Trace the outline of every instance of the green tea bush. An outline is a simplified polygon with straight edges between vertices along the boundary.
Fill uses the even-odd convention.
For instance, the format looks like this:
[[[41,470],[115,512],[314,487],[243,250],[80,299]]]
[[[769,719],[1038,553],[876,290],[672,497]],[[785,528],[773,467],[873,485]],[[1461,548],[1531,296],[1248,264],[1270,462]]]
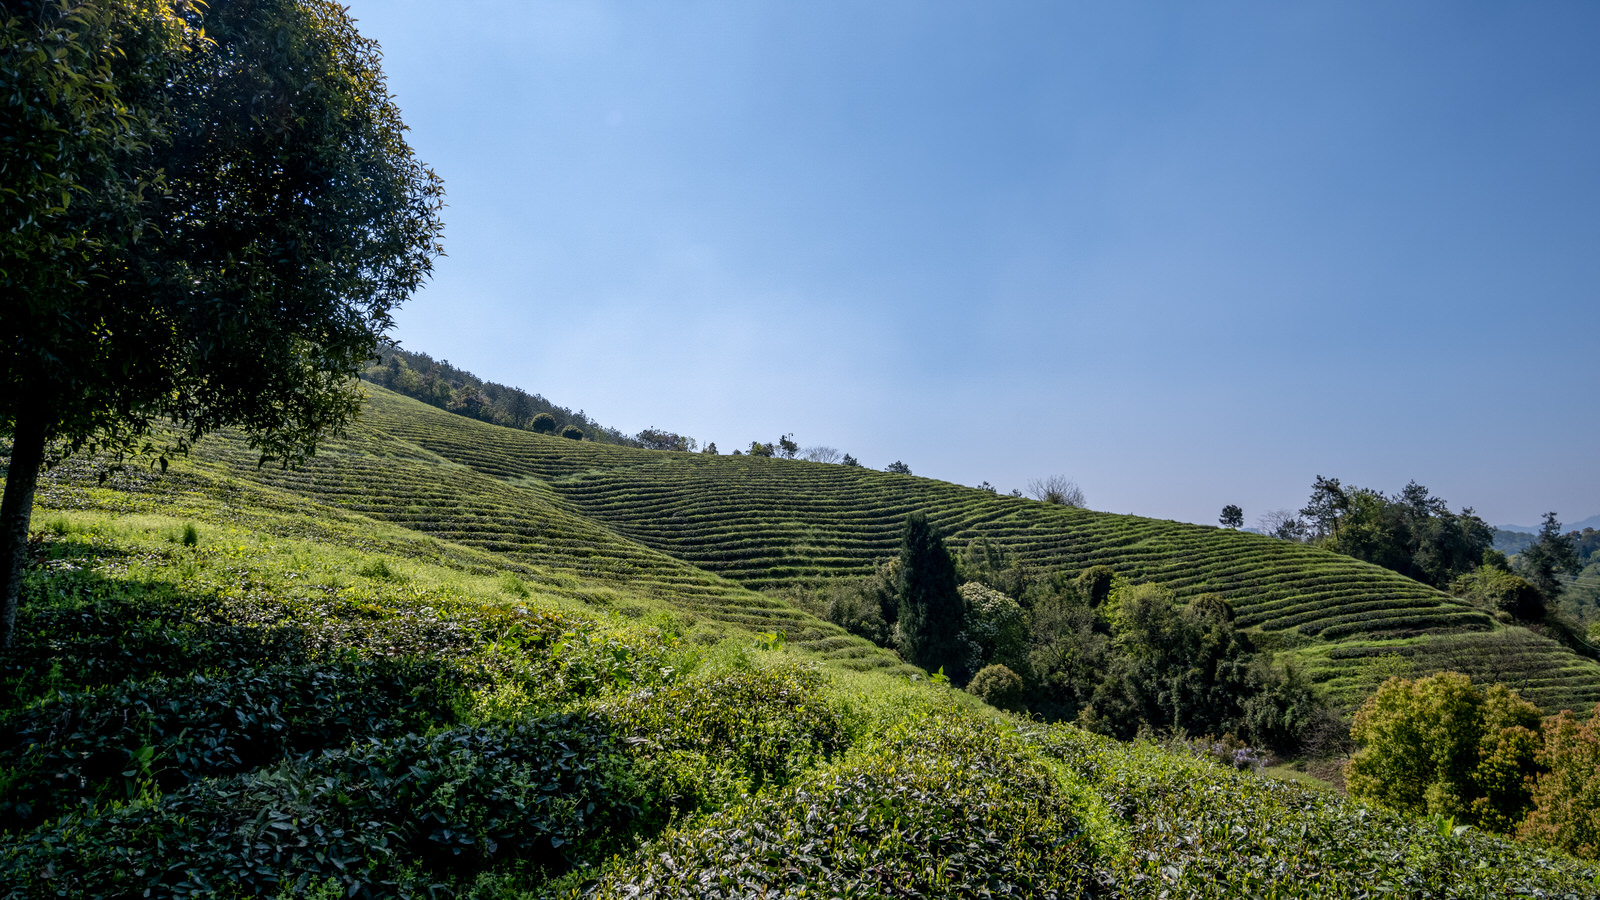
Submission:
[[[1592,898],[1600,888],[1600,872],[1563,856],[1454,826],[1448,819],[1435,822],[1408,820],[1394,813],[1371,810],[1332,794],[1245,772],[1201,758],[1173,755],[1147,743],[1123,744],[1061,724],[1032,730],[1028,737],[1044,753],[1059,760],[1099,796],[1115,816],[1099,839],[1118,850],[1105,858],[1097,876],[1104,896],[1158,900],[1198,898],[1339,898],[1343,900],[1377,900],[1381,898],[1490,898],[1495,897]]]
[[[127,800],[150,788],[172,791],[205,777],[248,771],[298,754],[343,747],[355,738],[390,737],[452,720],[460,689],[449,666],[434,660],[364,660],[332,665],[318,664],[246,670],[223,676],[194,675],[124,683],[91,692],[64,693],[48,701],[0,716],[0,765],[10,773],[0,793],[0,831],[26,828],[71,809],[107,800]]]
[[[839,764],[808,775],[784,791],[760,795],[667,835],[617,864],[590,893],[592,897],[715,898],[802,897],[1076,898],[1091,886],[1093,856],[1071,804],[1048,769],[1031,760],[1021,746],[970,718],[918,717]]]
[[[790,666],[735,670],[701,679],[690,679],[652,686],[601,704],[600,709],[641,753],[653,759],[652,765],[677,794],[666,802],[675,809],[694,809],[709,802],[772,785],[783,786],[803,772],[842,751],[848,738],[841,719],[823,698],[821,676],[813,670]]]
[[[592,717],[558,716],[510,727],[453,729],[433,735],[368,741],[249,775],[202,782],[158,800],[82,817],[68,816],[0,850],[0,879],[5,897],[158,896],[272,896],[280,891],[299,892],[334,879],[345,898],[453,896],[457,888],[498,865],[532,884],[626,845],[639,819],[645,794],[631,758],[602,722]]]

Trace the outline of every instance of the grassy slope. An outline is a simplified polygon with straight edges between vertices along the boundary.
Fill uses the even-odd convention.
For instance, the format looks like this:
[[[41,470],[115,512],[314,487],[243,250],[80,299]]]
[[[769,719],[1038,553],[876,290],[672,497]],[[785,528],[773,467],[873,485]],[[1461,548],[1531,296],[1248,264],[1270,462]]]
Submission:
[[[790,628],[783,612],[749,594],[733,595],[730,582],[761,591],[863,573],[894,553],[905,514],[923,510],[958,544],[983,536],[1040,569],[1073,572],[1094,564],[1107,564],[1129,579],[1163,583],[1184,597],[1212,591],[1227,598],[1264,645],[1285,651],[1336,696],[1353,703],[1389,674],[1450,668],[1513,685],[1545,709],[1588,709],[1600,700],[1600,666],[1527,629],[1506,626],[1461,601],[1384,569],[1306,546],[1223,529],[1058,507],[923,478],[796,461],[657,452],[596,445],[484,425],[373,387],[363,429],[304,474],[265,475],[269,482],[428,532],[555,565],[589,549],[615,562],[610,574],[704,594],[700,609],[735,622]],[[799,639],[849,655],[863,652],[809,621]]]
[[[0,724],[63,722],[56,710],[112,705],[77,721],[105,724],[147,768],[112,766],[63,820],[0,836],[0,897],[114,894],[258,896],[565,896],[586,884],[600,897],[902,896],[1305,897],[1587,897],[1600,881],[1595,868],[1474,833],[1453,835],[1300,788],[1140,745],[1123,746],[1064,727],[1017,726],[956,692],[797,646],[765,650],[753,630],[710,613],[745,594],[569,522],[566,540],[622,550],[652,577],[554,554],[495,550],[485,532],[424,516],[432,535],[239,478],[215,457],[158,479],[138,474],[101,488],[84,468],[60,470],[41,489],[35,523],[44,533],[25,595],[27,632],[51,658],[72,660],[45,679],[7,683]],[[247,760],[196,752],[199,739],[244,747],[228,730],[262,701],[297,729],[324,713],[289,695],[248,701],[262,678],[284,667],[337,673],[358,662],[419,655],[441,661],[469,693],[435,712],[428,739],[357,731],[297,761]],[[577,739],[632,775],[618,779],[579,765],[542,789],[543,774],[574,753],[519,755],[494,743],[510,723],[543,723],[566,747]],[[120,707],[118,689],[163,696],[192,682],[235,699],[228,715],[151,729],[189,706]],[[311,481],[373,458],[344,446]],[[478,484],[448,466],[433,474],[459,487]],[[253,658],[249,666],[219,665],[212,651]],[[8,746],[0,766],[28,761],[31,751]],[[75,750],[70,727],[45,739]],[[105,603],[121,616],[92,627]],[[485,833],[500,843],[483,857]]]

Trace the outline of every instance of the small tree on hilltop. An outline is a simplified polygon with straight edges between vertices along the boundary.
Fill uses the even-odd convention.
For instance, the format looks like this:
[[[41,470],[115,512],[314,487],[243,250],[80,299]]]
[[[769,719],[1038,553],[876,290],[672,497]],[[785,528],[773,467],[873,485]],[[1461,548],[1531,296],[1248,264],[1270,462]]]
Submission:
[[[1225,528],[1236,529],[1242,527],[1244,520],[1244,513],[1239,505],[1229,504],[1224,506],[1218,522]]]
[[[844,453],[841,464],[847,467],[860,467],[860,462],[849,453]]]
[[[561,436],[569,439],[581,441],[585,436],[583,431],[579,428],[573,425],[569,425],[561,430]]]
[[[534,416],[531,421],[530,426],[531,430],[537,433],[544,434],[553,434],[557,429],[557,423],[554,417],[550,413],[541,412]]]
[[[887,466],[885,471],[891,473],[907,475],[911,475],[912,472],[909,466],[901,461],[897,460]]]
[[[922,513],[913,513],[907,520],[903,531],[896,581],[898,604],[897,641],[901,652],[908,661],[932,672],[941,669],[957,684],[965,681],[964,663],[967,647],[963,637],[965,622],[965,603],[960,593],[955,564],[938,532]]]
[[[1304,541],[1307,536],[1307,527],[1304,520],[1294,512],[1286,509],[1281,509],[1264,513],[1258,518],[1257,527],[1263,534],[1285,540],[1296,541]]]
[[[781,458],[788,459],[794,459],[800,450],[799,446],[793,439],[793,434],[792,433],[781,436],[777,443],[778,454]]]
[[[1085,508],[1085,497],[1083,491],[1075,482],[1061,475],[1055,475],[1042,479],[1032,479],[1027,487],[1034,498],[1047,503],[1075,508]]]

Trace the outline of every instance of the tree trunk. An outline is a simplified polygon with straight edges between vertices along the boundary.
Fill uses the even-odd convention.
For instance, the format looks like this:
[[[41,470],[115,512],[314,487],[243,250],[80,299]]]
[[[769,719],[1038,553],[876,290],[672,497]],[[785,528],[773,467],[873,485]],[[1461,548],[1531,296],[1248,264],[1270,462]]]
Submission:
[[[0,500],[0,648],[10,648],[13,643],[22,576],[26,561],[28,535],[35,490],[45,447],[45,417],[40,410],[24,408],[20,410],[15,424],[12,453],[3,496]]]

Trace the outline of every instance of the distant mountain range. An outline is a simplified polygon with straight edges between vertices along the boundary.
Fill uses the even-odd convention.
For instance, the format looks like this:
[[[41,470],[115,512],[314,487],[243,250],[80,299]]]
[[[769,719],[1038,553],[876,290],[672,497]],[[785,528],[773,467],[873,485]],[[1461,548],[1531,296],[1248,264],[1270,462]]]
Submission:
[[[1587,528],[1600,529],[1600,515],[1596,515],[1577,522],[1563,523],[1564,532],[1581,531]],[[1540,526],[1509,525],[1495,525],[1496,530],[1529,534],[1537,534]]]

